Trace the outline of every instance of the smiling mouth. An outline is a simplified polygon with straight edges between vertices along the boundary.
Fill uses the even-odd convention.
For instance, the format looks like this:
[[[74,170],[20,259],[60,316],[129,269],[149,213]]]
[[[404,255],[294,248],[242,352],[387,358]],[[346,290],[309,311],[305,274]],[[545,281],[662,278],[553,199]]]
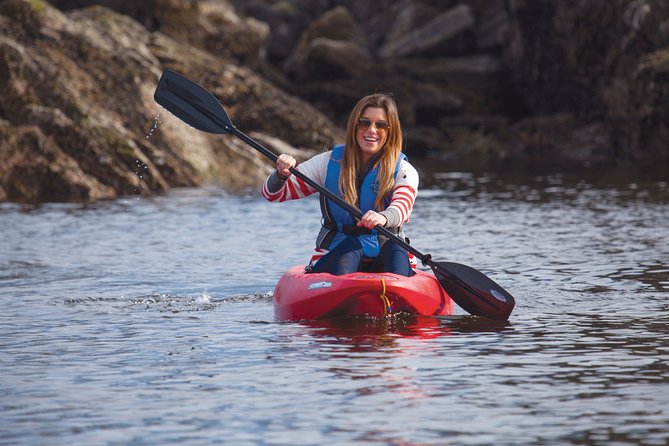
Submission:
[[[366,137],[362,138],[367,142],[372,143],[378,143],[380,139],[378,138]]]

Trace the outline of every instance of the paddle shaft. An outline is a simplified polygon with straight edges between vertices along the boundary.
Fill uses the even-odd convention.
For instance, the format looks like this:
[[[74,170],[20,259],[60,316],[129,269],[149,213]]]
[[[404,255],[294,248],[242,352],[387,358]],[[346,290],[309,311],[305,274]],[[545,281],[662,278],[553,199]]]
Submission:
[[[351,214],[354,217],[360,219],[363,215],[362,211],[356,207],[348,203],[328,189],[320,185],[292,166],[290,169],[291,173],[305,182],[327,198],[331,200]],[[430,260],[430,256],[423,254],[383,226],[378,225],[374,228],[380,233],[413,254],[418,258],[425,263],[431,264]],[[254,148],[274,162],[276,162],[278,157],[275,153],[268,149],[240,130],[233,126],[226,125],[230,132]]]

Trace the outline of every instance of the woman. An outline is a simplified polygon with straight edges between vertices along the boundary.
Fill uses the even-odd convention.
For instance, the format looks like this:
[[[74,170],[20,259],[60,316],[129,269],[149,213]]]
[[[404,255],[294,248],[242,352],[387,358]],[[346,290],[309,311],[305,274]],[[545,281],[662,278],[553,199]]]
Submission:
[[[336,146],[332,150],[318,155],[300,164],[298,170],[319,184],[330,190],[348,203],[360,208],[364,214],[358,222],[346,211],[321,195],[321,209],[323,216],[323,226],[317,239],[316,253],[306,270],[313,272],[327,272],[338,276],[364,269],[371,271],[385,271],[407,276],[413,274],[407,251],[378,234],[374,227],[381,225],[403,238],[402,224],[409,220],[416,195],[419,181],[417,172],[402,153],[402,135],[396,103],[386,94],[374,94],[365,97],[358,102],[348,118],[345,144]],[[277,159],[276,169],[263,184],[262,195],[271,202],[303,198],[317,191],[290,173],[290,168],[296,165],[295,158],[282,153]]]

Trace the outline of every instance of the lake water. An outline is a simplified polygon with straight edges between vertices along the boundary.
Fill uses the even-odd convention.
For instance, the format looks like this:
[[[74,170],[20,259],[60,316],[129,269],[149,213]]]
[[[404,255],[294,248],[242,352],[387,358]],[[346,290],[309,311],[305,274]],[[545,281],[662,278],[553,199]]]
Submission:
[[[515,178],[461,173],[438,173],[424,181],[408,231],[416,248],[437,258],[471,265],[489,275],[515,296],[517,305],[508,324],[494,323],[470,316],[459,309],[450,317],[375,321],[276,323],[273,318],[271,291],[284,270],[307,261],[319,223],[318,202],[312,199],[278,205],[265,202],[255,193],[234,196],[217,189],[178,189],[165,196],[88,204],[0,205],[0,444],[356,445],[669,445],[669,183],[661,181],[603,181],[556,175]]]

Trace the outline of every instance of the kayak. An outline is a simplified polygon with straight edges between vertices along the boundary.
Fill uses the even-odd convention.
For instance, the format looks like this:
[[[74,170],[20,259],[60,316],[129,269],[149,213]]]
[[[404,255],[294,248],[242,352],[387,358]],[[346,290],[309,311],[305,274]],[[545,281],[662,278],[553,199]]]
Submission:
[[[337,276],[326,273],[304,273],[304,266],[294,266],[281,277],[275,288],[273,298],[275,317],[278,321],[295,320],[311,320],[353,316],[380,317],[400,313],[422,316],[440,316],[452,314],[454,306],[452,299],[443,289],[435,276],[429,273],[417,270],[415,275],[409,277],[388,273],[374,273],[360,272]]]

